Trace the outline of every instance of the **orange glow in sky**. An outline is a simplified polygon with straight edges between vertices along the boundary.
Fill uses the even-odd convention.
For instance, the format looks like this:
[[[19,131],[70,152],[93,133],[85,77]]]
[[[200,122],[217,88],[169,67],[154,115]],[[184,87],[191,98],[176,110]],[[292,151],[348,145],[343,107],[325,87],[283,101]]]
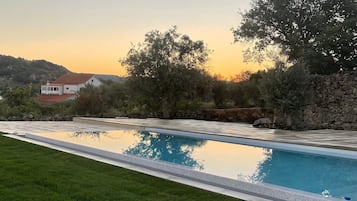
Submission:
[[[249,9],[250,0],[206,0],[178,1],[156,0],[149,1],[145,0],[63,0],[59,1],[39,0],[5,0],[0,2],[0,16],[2,23],[0,42],[0,54],[8,55],[28,59],[44,59],[63,66],[74,72],[85,72],[90,73],[126,75],[125,68],[120,65],[119,60],[125,57],[132,44],[136,44],[143,41],[145,33],[155,29],[165,31],[176,25],[179,33],[187,34],[194,40],[203,40],[213,52],[207,65],[211,74],[220,74],[228,78],[243,71],[248,70],[254,71],[264,67],[257,64],[243,62],[242,52],[244,45],[233,43],[233,35],[231,29],[239,25],[240,21],[239,12]]]

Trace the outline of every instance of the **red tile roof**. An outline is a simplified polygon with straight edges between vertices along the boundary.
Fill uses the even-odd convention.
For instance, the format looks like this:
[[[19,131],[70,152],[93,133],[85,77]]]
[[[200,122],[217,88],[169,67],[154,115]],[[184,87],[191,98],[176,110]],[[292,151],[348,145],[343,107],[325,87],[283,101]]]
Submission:
[[[35,101],[41,104],[52,104],[66,101],[75,98],[75,95],[71,94],[66,94],[62,95],[40,95],[35,98]]]
[[[94,74],[90,74],[76,73],[71,73],[64,75],[59,78],[50,84],[71,84],[75,85],[87,82],[88,80],[94,76]]]

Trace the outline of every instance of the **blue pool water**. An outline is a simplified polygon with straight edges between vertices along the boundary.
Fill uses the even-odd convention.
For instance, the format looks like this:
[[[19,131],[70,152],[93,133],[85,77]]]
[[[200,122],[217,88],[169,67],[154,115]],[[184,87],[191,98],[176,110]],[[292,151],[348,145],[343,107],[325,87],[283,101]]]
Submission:
[[[83,133],[62,133],[40,134],[47,137],[73,143],[92,147],[122,154],[127,154],[150,159],[173,163],[192,168],[194,170],[229,178],[255,183],[262,182],[272,184],[319,194],[328,197],[333,197],[338,198],[349,197],[353,200],[357,200],[357,160],[353,159],[332,157],[328,156],[309,154],[291,151],[250,146],[231,143],[193,138],[154,132],[130,130],[119,130],[102,133],[97,133],[93,134]]]

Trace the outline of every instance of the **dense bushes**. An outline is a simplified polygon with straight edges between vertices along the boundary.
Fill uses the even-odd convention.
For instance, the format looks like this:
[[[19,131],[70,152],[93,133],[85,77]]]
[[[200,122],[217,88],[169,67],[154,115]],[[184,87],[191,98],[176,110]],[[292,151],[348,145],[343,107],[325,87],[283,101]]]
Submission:
[[[34,96],[31,85],[14,89],[10,89],[6,91],[3,98],[0,102],[0,120],[70,120],[73,113],[73,107],[71,102],[49,105],[38,105],[34,100]]]
[[[0,118],[9,118],[15,119],[28,118],[26,117],[33,118],[34,116],[38,116],[41,112],[38,105],[36,104],[32,98],[32,88],[30,87],[20,87],[22,88],[11,89],[7,91],[4,95],[4,99],[1,101],[0,106]]]
[[[76,99],[73,104],[73,114],[77,115],[100,116],[117,116],[124,115],[128,112],[132,110],[132,104],[129,103],[129,96],[128,87],[126,83],[108,83],[98,87],[94,87],[89,85],[81,89]]]

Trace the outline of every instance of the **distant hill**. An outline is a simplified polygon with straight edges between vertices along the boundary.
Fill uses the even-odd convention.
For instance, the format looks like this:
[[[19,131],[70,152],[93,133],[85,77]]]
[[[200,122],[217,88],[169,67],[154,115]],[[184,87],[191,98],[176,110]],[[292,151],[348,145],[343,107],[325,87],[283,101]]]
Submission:
[[[43,60],[26,60],[22,58],[16,58],[9,56],[0,55],[0,94],[5,91],[9,88],[13,88],[27,85],[32,84],[33,88],[35,92],[39,92],[40,88],[40,85],[45,83],[48,81],[52,81],[65,74],[70,72],[69,70],[62,66],[54,64],[50,62]]]
[[[115,75],[109,75],[97,74],[96,77],[100,80],[106,82],[122,83],[126,80],[126,78],[117,76]]]

